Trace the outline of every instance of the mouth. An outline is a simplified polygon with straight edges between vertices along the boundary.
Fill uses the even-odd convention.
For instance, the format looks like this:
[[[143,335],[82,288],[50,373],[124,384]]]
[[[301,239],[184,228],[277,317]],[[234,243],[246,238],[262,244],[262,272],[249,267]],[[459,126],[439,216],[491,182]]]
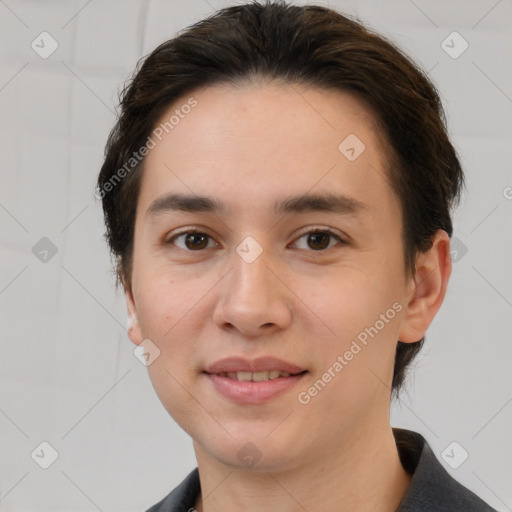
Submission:
[[[306,370],[294,374],[277,370],[269,370],[271,371],[247,372],[222,372],[215,374],[204,372],[203,373],[217,395],[229,400],[229,402],[239,405],[262,405],[270,402],[280,396],[293,389],[304,377],[309,372]]]
[[[305,370],[298,373],[292,373],[276,370],[269,370],[271,371],[248,372],[244,371],[232,372],[223,372],[215,374],[210,374],[236,381],[243,382],[264,382],[277,379],[300,375],[308,372]]]
[[[237,404],[254,405],[265,403],[290,390],[308,373],[306,369],[290,362],[270,356],[265,356],[254,359],[246,359],[242,357],[230,357],[222,359],[206,367],[203,372],[215,392]]]
[[[258,381],[260,378],[265,380],[278,378],[282,375],[288,376],[303,373],[306,369],[290,362],[271,356],[263,356],[255,359],[246,359],[242,357],[228,357],[217,361],[204,368],[205,373],[218,375],[223,374],[223,376],[233,379],[242,380],[251,380]]]

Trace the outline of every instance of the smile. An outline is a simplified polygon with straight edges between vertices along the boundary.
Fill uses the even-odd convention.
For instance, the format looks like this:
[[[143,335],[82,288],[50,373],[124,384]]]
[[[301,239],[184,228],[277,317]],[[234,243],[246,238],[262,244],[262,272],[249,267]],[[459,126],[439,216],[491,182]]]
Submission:
[[[291,373],[275,370],[271,371],[249,372],[239,371],[241,372],[225,372],[217,374],[222,377],[226,377],[232,380],[243,381],[249,382],[247,381],[259,382],[276,379],[282,377],[289,377]]]
[[[233,402],[240,405],[253,405],[264,404],[290,390],[299,383],[308,372],[304,371],[298,374],[292,374],[275,370],[276,371],[246,372],[231,372],[216,374],[202,373],[205,375],[215,391],[219,394]]]

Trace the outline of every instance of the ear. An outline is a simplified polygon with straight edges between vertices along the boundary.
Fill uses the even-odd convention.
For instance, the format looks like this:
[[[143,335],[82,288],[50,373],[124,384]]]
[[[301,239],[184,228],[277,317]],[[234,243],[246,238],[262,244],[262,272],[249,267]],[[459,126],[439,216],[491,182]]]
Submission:
[[[125,288],[125,294],[127,306],[128,316],[128,335],[131,341],[136,345],[140,345],[143,340],[141,329],[137,317],[137,313],[135,303],[132,292],[131,287]]]
[[[410,279],[406,301],[405,314],[399,333],[399,340],[405,343],[411,343],[416,342],[423,338],[427,329],[438,311],[445,297],[448,281],[451,274],[452,266],[450,252],[450,237],[444,230],[438,230],[434,235],[432,241],[432,247],[426,252],[418,254],[416,258],[416,268],[415,275]]]

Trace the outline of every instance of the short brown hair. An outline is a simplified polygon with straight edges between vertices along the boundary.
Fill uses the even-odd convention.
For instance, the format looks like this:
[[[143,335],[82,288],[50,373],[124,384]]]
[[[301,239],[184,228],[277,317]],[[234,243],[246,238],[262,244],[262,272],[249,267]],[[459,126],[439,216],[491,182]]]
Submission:
[[[139,62],[131,79],[120,94],[120,114],[105,146],[105,159],[98,178],[97,189],[102,199],[106,228],[106,239],[116,260],[117,285],[122,284],[125,289],[131,285],[135,217],[143,160],[127,170],[126,163],[145,142],[160,118],[176,99],[197,89],[219,84],[237,84],[260,77],[281,82],[349,92],[368,105],[390,146],[389,176],[393,189],[400,201],[402,210],[405,271],[413,274],[416,254],[431,248],[431,237],[439,228],[452,235],[451,209],[458,200],[463,183],[463,173],[456,152],[447,135],[445,114],[437,91],[427,76],[395,45],[357,21],[327,7],[313,5],[297,6],[267,0],[226,8],[182,31],[178,36],[163,43]],[[404,381],[406,369],[421,348],[424,338],[414,343],[397,343],[392,389],[397,394]],[[119,172],[124,166],[123,179],[113,180]]]

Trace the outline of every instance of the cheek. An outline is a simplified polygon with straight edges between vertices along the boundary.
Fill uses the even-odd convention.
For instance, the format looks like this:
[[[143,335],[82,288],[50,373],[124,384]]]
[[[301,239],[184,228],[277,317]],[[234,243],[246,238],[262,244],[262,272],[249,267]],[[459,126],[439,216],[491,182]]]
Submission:
[[[402,307],[394,298],[394,284],[383,274],[379,280],[355,269],[346,270],[337,277],[326,280],[321,292],[317,289],[309,294],[308,306],[316,313],[322,322],[309,313],[316,326],[311,332],[309,342],[315,349],[316,359],[315,374],[300,391],[311,401],[307,408],[311,413],[321,415],[328,409],[339,419],[339,428],[346,422],[356,422],[360,415],[366,414],[379,394],[388,392],[392,375],[400,311]]]
[[[330,368],[337,376],[333,388],[339,385],[341,394],[356,392],[358,387],[363,383],[367,384],[371,369],[377,374],[385,377],[392,370],[401,310],[404,308],[399,302],[400,295],[397,291],[398,280],[393,277],[392,273],[363,271],[354,267],[346,267],[326,278],[319,281],[306,283],[303,279],[304,288],[299,292],[303,294],[307,291],[307,307],[303,310],[311,320],[310,332],[318,334],[309,342],[315,345],[317,357],[317,373],[321,375]],[[342,370],[331,369],[342,356]]]
[[[190,434],[189,428],[191,419],[202,413],[201,407],[198,409],[198,402],[193,393],[189,392],[189,378],[183,372],[187,372],[186,365],[186,361],[161,354],[161,356],[157,359],[147,368],[152,386],[161,403],[171,417]],[[190,356],[184,355],[186,360],[190,359]],[[207,422],[207,417],[203,419]]]
[[[190,309],[190,302],[194,300],[193,284],[180,282],[169,272],[150,270],[153,265],[147,265],[144,272],[139,273],[137,284],[137,297],[136,295],[139,322],[144,329],[146,337],[164,342],[168,339],[172,340],[174,331]]]
[[[321,279],[302,279],[301,286],[297,285],[296,291],[298,296],[307,298],[303,300],[310,310],[309,317],[313,311],[325,326],[329,328],[326,332],[331,334],[333,340],[348,340],[366,327],[374,324],[381,314],[391,307],[394,301],[393,296],[394,286],[383,274],[379,278],[377,273],[370,274],[367,270],[353,267],[346,267],[333,272]]]
[[[200,342],[202,338],[201,334],[208,317],[211,313],[208,298],[215,281],[205,276],[181,276],[175,270],[173,274],[167,269],[159,272],[155,271],[146,272],[143,279],[139,280],[137,299],[138,314],[143,336],[153,341],[160,351],[160,358],[148,370],[154,374],[156,379],[161,366],[165,365],[167,370],[181,377],[180,381],[193,378],[195,370],[194,363],[201,349]]]
[[[190,382],[194,381],[197,370],[194,363],[198,349],[199,331],[203,323],[200,318],[202,311],[198,296],[198,287],[175,283],[168,276],[147,276],[143,287],[139,287],[139,311],[142,317],[140,322],[144,337],[149,339],[158,347],[159,355],[147,368],[152,385],[161,402],[172,417],[181,422],[194,413],[197,404],[187,391]]]

